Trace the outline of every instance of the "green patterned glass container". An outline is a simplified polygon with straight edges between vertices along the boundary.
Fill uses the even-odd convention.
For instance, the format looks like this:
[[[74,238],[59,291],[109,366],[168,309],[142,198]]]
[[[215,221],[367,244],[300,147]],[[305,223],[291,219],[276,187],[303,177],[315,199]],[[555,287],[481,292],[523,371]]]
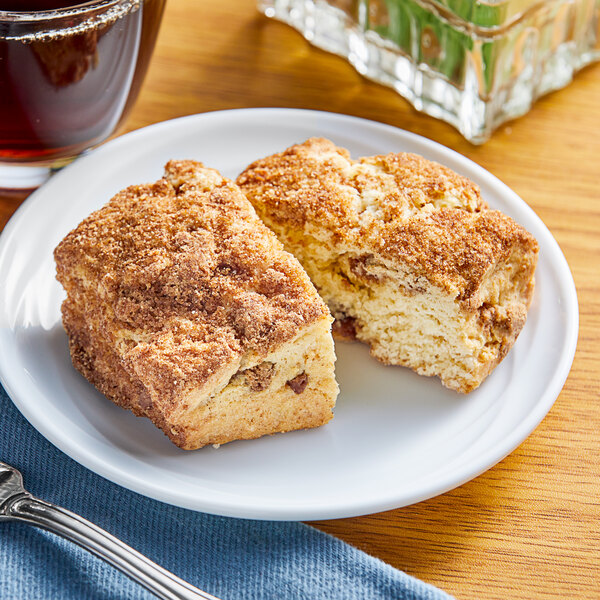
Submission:
[[[483,143],[502,122],[525,114],[539,96],[567,85],[577,70],[600,58],[600,0],[277,0],[259,0],[258,7],[266,15],[287,23],[299,30],[314,45],[345,57],[364,76],[394,88],[417,109],[452,124],[472,143]]]

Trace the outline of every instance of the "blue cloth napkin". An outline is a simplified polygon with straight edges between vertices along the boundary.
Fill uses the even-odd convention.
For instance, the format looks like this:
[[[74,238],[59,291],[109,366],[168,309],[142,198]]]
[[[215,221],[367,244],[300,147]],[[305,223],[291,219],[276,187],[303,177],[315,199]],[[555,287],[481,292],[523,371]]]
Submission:
[[[356,599],[449,600],[450,596],[336,539],[302,523],[257,521],[219,517],[174,507],[131,492],[98,476],[72,460],[49,443],[21,416],[0,385],[0,460],[21,469],[27,489],[35,495],[84,516],[185,580],[223,600]],[[17,522],[0,522],[0,600],[67,600],[150,599],[154,596],[116,570],[74,544],[28,524]]]

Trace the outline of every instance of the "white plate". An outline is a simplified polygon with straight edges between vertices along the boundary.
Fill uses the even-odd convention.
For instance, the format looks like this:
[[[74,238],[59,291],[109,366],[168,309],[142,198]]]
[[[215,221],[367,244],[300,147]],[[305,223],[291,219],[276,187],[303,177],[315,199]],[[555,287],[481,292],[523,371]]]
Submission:
[[[311,520],[354,516],[403,506],[440,494],[467,481],[494,465],[525,439],[552,406],[569,372],[576,346],[578,319],[576,292],[568,266],[555,240],[529,207],[495,177],[467,159],[431,141],[382,124],[331,113],[280,109],[251,109],[208,113],[158,124],[118,138],[62,171],[24,202],[0,238],[0,378],[12,399],[28,420],[57,447],[88,468],[125,487],[171,504],[221,515],[265,519]],[[55,279],[52,251],[62,237],[83,218],[129,184],[157,180],[169,158],[195,158],[233,178],[252,161],[314,135],[325,136],[359,156],[392,151],[411,151],[440,162],[476,181],[490,205],[512,216],[536,236],[541,248],[535,296],[527,324],[507,358],[476,392],[463,396],[444,389],[437,380],[420,377],[405,368],[383,366],[372,359],[361,344],[338,344],[337,372],[341,390],[333,421],[324,427],[189,452],[179,450],[148,422],[112,405],[72,368],[58,310],[64,293]]]

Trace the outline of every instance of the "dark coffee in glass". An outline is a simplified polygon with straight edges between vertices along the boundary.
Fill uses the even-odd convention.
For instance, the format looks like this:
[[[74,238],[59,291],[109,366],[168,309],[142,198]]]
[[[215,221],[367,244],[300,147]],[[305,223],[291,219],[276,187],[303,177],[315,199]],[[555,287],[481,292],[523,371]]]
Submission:
[[[106,139],[124,119],[135,100],[147,68],[166,0],[101,0],[81,4],[64,0],[0,0],[0,166],[49,165],[72,158]]]

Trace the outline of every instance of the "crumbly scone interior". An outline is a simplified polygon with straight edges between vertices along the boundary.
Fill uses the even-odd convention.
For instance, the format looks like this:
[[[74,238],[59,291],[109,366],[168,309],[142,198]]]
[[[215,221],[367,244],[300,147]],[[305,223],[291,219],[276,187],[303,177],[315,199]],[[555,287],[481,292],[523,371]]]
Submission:
[[[256,365],[253,361],[243,364],[231,375],[222,388],[208,394],[201,392],[192,392],[183,402],[189,406],[173,416],[173,421],[186,430],[186,445],[197,448],[198,444],[222,444],[233,439],[250,439],[276,432],[285,432],[298,429],[317,427],[328,422],[332,418],[337,386],[332,376],[335,357],[331,332],[331,320],[323,319],[290,343],[285,344]]]
[[[342,254],[331,254],[323,251],[321,243],[310,236],[303,235],[297,240],[280,230],[279,235],[300,260],[336,319],[334,334],[343,339],[357,339],[369,344],[372,355],[387,364],[408,366],[423,376],[439,376],[447,387],[466,393],[476,388],[505,355],[526,320],[526,308],[523,304],[523,297],[532,298],[532,284],[525,280],[515,285],[522,266],[513,253],[493,267],[482,283],[474,309],[469,310],[435,285],[407,270],[402,271],[388,261],[370,254],[366,258],[363,251],[357,248]]]

